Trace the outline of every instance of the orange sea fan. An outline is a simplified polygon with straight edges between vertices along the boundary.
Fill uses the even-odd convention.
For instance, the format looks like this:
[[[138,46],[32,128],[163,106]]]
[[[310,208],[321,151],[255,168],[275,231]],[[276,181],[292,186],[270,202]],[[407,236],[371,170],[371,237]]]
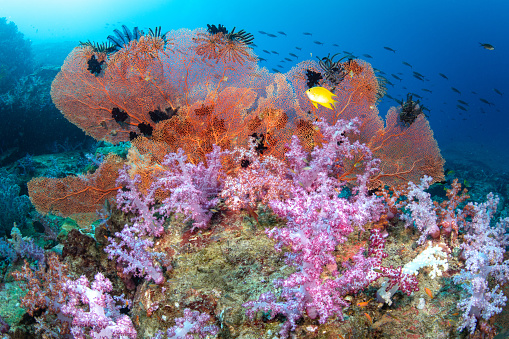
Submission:
[[[227,63],[237,63],[242,65],[247,61],[256,62],[256,57],[248,45],[239,40],[234,40],[229,38],[229,35],[222,33],[217,33],[213,34],[206,32],[198,32],[195,38],[193,38],[196,44],[195,50],[197,54],[203,56],[204,58],[218,62],[221,60]]]
[[[91,175],[75,176],[70,176],[63,178],[46,178],[42,177],[34,178],[27,183],[29,196],[33,204],[39,213],[46,214],[50,212],[56,213],[66,217],[76,213],[82,213],[95,212],[101,208],[105,200],[114,198],[119,188],[116,184],[119,169],[123,166],[123,160],[117,156],[113,155],[109,155],[95,172]]]

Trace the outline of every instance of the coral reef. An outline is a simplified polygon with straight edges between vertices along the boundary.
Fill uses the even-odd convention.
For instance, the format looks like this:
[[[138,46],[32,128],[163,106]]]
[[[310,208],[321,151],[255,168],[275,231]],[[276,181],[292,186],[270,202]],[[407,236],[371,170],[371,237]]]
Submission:
[[[40,214],[67,217],[49,245],[23,264],[16,260],[22,244],[31,249],[29,240],[14,232],[12,241],[3,243],[0,254],[10,259],[4,279],[15,279],[16,296],[26,313],[23,320],[6,317],[13,336],[129,338],[267,338],[280,337],[351,338],[404,337],[446,338],[462,331],[478,336],[494,336],[493,321],[508,301],[502,292],[509,275],[508,262],[505,257],[507,218],[494,223],[498,198],[490,194],[486,203],[466,202],[469,197],[458,181],[447,181],[452,185],[439,202],[429,191],[431,185],[444,179],[442,158],[425,115],[411,98],[402,107],[390,109],[384,122],[375,105],[386,89],[369,64],[359,59],[335,60],[335,56],[300,62],[287,73],[272,73],[260,67],[250,46],[254,37],[245,31],[208,24],[208,29],[141,32],[124,26],[108,38],[113,45],[84,42],[70,53],[52,84],[51,97],[64,116],[96,140],[127,144],[128,151],[110,149],[88,156],[90,173],[71,176],[34,178],[27,184],[30,199]],[[311,86],[323,86],[338,96],[335,108],[314,107],[303,92]],[[26,169],[37,160],[25,159]]]

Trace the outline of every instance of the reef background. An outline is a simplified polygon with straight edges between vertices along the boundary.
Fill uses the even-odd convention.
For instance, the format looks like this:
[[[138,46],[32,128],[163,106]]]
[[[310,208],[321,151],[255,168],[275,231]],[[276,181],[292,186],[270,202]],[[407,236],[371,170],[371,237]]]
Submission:
[[[507,110],[509,105],[506,61],[509,56],[509,46],[505,32],[509,31],[509,25],[503,16],[509,9],[508,4],[501,1],[486,1],[481,4],[475,1],[452,2],[434,1],[422,2],[384,1],[323,1],[318,4],[311,4],[307,1],[255,2],[226,1],[219,3],[204,1],[188,1],[182,2],[146,1],[141,3],[134,1],[90,1],[64,5],[57,1],[40,2],[24,1],[0,5],[0,14],[15,22],[21,32],[33,43],[35,58],[53,66],[60,66],[64,58],[78,41],[100,41],[122,24],[146,28],[160,25],[167,29],[203,27],[207,23],[221,23],[229,27],[237,26],[255,35],[255,53],[268,60],[263,63],[269,69],[276,68],[285,73],[292,64],[279,62],[291,52],[301,59],[347,51],[362,58],[363,53],[373,56],[365,60],[386,73],[394,87],[389,86],[388,94],[401,101],[409,91],[424,97],[422,101],[429,110],[430,123],[445,158],[460,158],[471,161],[479,158],[485,166],[503,172],[508,166],[505,147],[509,142],[507,128],[509,121]],[[30,131],[25,131],[20,125],[11,128],[2,140],[5,149],[30,137]],[[378,107],[382,115],[393,105],[398,105],[387,96]],[[51,50],[46,49],[49,42],[66,46],[66,53],[58,53],[58,46],[52,43]],[[496,47],[494,51],[484,50],[478,43],[489,43]],[[457,99],[467,102],[466,111],[459,109]],[[423,75],[424,81],[413,78],[413,70]],[[257,31],[276,34],[278,38],[272,38]],[[263,49],[276,52],[280,55],[263,53]],[[483,104],[479,98],[483,98],[494,105]],[[402,81],[392,78],[390,73],[400,77]],[[449,80],[440,77],[438,73],[446,74]],[[395,53],[385,50],[384,46],[394,49]],[[451,87],[457,88],[462,95],[452,91]],[[310,32],[313,36],[304,36],[302,32]],[[413,68],[403,65],[402,61],[408,62]],[[498,89],[503,95],[496,94],[494,88]],[[285,32],[286,36],[279,35],[277,31]],[[422,92],[423,87],[433,92]]]
[[[266,59],[260,65],[285,72],[301,60],[348,51],[383,71],[394,86],[388,86],[388,94],[398,100],[404,99],[408,91],[422,96],[421,102],[431,111],[426,112],[444,158],[447,184],[457,177],[469,190],[473,201],[483,201],[490,190],[502,197],[497,219],[508,215],[507,196],[509,191],[507,113],[509,91],[505,63],[509,55],[506,33],[509,25],[501,16],[509,10],[509,6],[498,1],[486,2],[481,9],[478,3],[467,2],[457,5],[434,1],[420,4],[399,2],[323,2],[317,5],[308,2],[258,3],[223,2],[219,4],[202,1],[164,4],[156,2],[132,3],[127,2],[102,4],[88,1],[85,6],[68,7],[47,2],[44,7],[26,2],[16,5],[2,4],[0,14],[8,17],[31,42],[31,64],[24,75],[34,81],[30,88],[41,96],[30,96],[26,107],[1,107],[0,115],[4,123],[0,126],[1,150],[0,164],[8,173],[17,175],[16,183],[20,188],[19,195],[26,194],[26,182],[29,178],[44,174],[51,168],[57,177],[84,171],[90,162],[85,161],[85,153],[95,153],[99,146],[63,117],[49,100],[49,85],[67,55],[79,41],[101,41],[122,24],[146,28],[161,25],[163,30],[202,27],[207,23],[221,23],[230,28],[236,26],[254,34],[255,54]],[[282,266],[270,242],[248,214],[214,222],[217,232],[204,234],[204,239],[220,240],[219,244],[204,249],[201,237],[190,239],[190,251],[183,257],[173,283],[184,280],[190,272],[198,278],[191,288],[205,294],[213,294],[215,285],[210,285],[210,270],[226,281],[230,291],[249,290],[249,286],[239,286],[239,281],[251,267],[258,267],[256,260],[269,263],[271,275]],[[390,326],[395,337],[417,337],[414,333],[430,333],[441,328],[445,336],[452,327],[446,324],[442,312],[452,313],[454,287],[423,280],[419,297],[425,297],[424,286],[441,291],[419,317],[415,310],[415,300],[402,302],[396,317],[423,321],[436,314],[442,323],[435,322],[428,327],[410,327],[387,317],[374,327]],[[404,248],[411,248],[418,236],[400,224],[395,227],[395,246],[386,248],[393,253]],[[350,323],[357,331],[358,337],[371,337],[372,329],[367,329],[363,311],[376,312],[376,303],[365,309],[355,309]],[[237,303],[238,296],[222,292],[220,302],[235,308],[229,316],[232,324],[239,325],[243,310]],[[246,328],[233,326],[231,335],[256,335],[250,323]],[[378,107],[382,117],[390,107],[400,105],[385,96]],[[305,324],[299,333],[314,337],[314,324]],[[443,186],[434,186],[432,195],[444,197]],[[505,312],[495,318],[499,328],[507,321]],[[72,253],[78,266],[81,254],[92,251],[83,246],[82,253]],[[484,50],[478,42],[489,43],[495,46],[495,51]],[[466,112],[457,107],[458,99],[467,102]],[[265,330],[272,325],[276,333],[278,323],[258,324]],[[368,300],[367,295],[361,294],[352,303]],[[11,61],[18,55],[16,49],[9,49]],[[197,265],[204,260],[211,261],[205,268]],[[422,80],[413,76],[413,70],[423,75]],[[20,227],[24,235],[35,230]],[[257,31],[275,34],[275,39]],[[409,260],[401,253],[401,263]],[[92,254],[82,260],[95,260]],[[349,329],[343,328],[337,333],[346,333]],[[444,73],[449,79],[442,78],[438,73]],[[396,53],[383,48],[390,46]],[[291,57],[288,53],[296,54],[298,59]],[[454,92],[451,87],[458,89],[461,93]],[[483,103],[480,98],[487,100],[490,104]]]

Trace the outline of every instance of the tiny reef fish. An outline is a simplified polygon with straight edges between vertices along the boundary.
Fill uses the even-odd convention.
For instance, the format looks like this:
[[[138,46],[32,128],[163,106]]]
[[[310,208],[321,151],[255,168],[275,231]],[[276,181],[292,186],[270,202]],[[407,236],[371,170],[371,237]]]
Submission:
[[[389,47],[384,46],[383,48],[389,51],[391,51],[395,53],[396,51],[393,49]]]
[[[489,50],[493,50],[495,49],[493,45],[486,43],[480,43],[480,44],[484,49]]]
[[[494,104],[490,102],[483,98],[480,98],[480,101],[491,106],[491,105],[495,105]]]
[[[373,321],[371,317],[368,313],[364,313],[365,317],[366,317],[370,324],[371,326],[373,323]]]
[[[335,105],[336,101],[331,98],[336,95],[331,92],[327,89],[322,87],[316,86],[318,87],[313,87],[309,89],[305,92],[307,96],[314,106],[318,109],[318,104],[323,106],[332,110]]]

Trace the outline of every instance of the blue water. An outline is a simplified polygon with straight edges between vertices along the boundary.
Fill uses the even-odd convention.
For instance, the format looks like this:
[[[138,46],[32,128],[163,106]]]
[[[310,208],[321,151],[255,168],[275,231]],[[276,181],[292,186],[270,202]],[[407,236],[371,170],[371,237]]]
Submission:
[[[16,23],[19,30],[36,45],[51,42],[106,41],[106,37],[123,24],[144,29],[161,25],[163,30],[204,27],[208,24],[223,24],[229,29],[235,26],[254,34],[255,52],[268,61],[262,61],[262,65],[286,72],[295,63],[284,60],[292,52],[301,60],[347,51],[371,63],[376,68],[382,70],[394,85],[388,87],[388,94],[397,99],[403,99],[409,91],[423,96],[422,102],[429,110],[428,117],[445,159],[471,157],[499,170],[508,169],[509,119],[508,115],[509,97],[509,46],[507,34],[509,30],[509,2],[505,1],[340,1],[164,1],[11,1],[1,0],[0,15]],[[379,105],[380,114],[384,116],[389,107],[398,103],[385,97]],[[467,112],[457,108],[458,99],[468,102]],[[492,44],[496,50],[490,51],[480,46],[479,42]],[[413,78],[413,70],[423,75],[424,81]],[[274,33],[276,39],[258,32]],[[267,54],[262,50],[275,51],[280,54]],[[481,102],[480,98],[489,101],[493,106]],[[452,91],[451,87],[457,88],[461,95]],[[446,74],[448,81],[437,74]],[[382,47],[394,48],[395,53]],[[495,87],[504,95],[496,94]],[[374,58],[367,58],[362,54],[368,54]],[[412,68],[401,63],[411,63]],[[390,75],[395,74],[401,81]]]

